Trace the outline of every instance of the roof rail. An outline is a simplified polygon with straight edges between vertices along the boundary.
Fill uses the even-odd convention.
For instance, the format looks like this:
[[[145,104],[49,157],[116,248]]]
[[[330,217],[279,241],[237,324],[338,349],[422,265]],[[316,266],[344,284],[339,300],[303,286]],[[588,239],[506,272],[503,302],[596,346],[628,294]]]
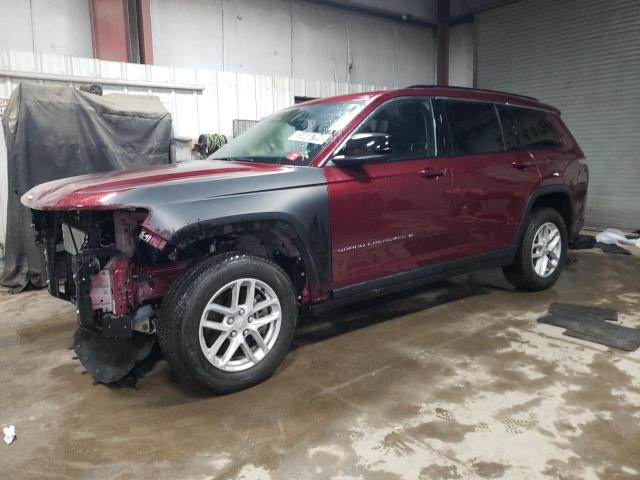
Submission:
[[[520,94],[516,94],[502,91],[486,89],[474,88],[470,87],[454,86],[432,85],[411,85],[405,88],[440,88],[462,90],[475,91],[508,95],[513,96],[524,98],[536,101],[540,101],[537,98],[530,96]]]

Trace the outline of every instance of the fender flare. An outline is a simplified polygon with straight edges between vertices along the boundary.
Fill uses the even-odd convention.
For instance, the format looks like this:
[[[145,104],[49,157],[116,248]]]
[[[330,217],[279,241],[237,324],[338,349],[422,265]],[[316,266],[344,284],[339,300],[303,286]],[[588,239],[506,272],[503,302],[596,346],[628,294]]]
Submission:
[[[528,200],[519,224],[517,234],[512,247],[515,253],[522,240],[527,224],[527,222],[534,204],[539,198],[549,194],[560,193],[566,196],[569,202],[571,213],[571,221],[575,222],[575,207],[570,188],[566,185],[556,184],[558,185],[546,185],[539,187],[531,193]],[[567,225],[568,234],[571,235],[571,225]]]

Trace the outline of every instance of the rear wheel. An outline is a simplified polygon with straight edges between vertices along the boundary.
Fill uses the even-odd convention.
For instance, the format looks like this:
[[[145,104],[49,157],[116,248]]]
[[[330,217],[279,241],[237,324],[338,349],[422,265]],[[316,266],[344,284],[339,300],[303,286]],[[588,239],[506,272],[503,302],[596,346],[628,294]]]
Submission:
[[[283,361],[289,349],[297,321],[298,307],[291,281],[282,269],[267,259],[236,253],[210,257],[186,272],[171,288],[163,302],[158,329],[161,348],[170,364],[185,380],[208,388],[217,393],[227,393],[249,387],[269,377]]]
[[[528,224],[512,265],[503,268],[505,276],[516,288],[533,291],[546,289],[553,285],[559,277],[566,258],[568,237],[566,227],[563,218],[555,209],[544,208],[532,211]]]

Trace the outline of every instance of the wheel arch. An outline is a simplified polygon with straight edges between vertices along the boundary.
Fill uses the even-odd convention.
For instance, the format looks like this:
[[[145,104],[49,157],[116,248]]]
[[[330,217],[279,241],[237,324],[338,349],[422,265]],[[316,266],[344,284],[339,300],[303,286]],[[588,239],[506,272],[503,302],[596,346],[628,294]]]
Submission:
[[[529,219],[532,211],[536,208],[552,208],[558,211],[563,218],[567,229],[567,232],[571,237],[575,219],[575,209],[570,188],[565,185],[547,185],[536,189],[530,196],[525,210],[521,219],[517,237],[513,247],[516,248],[521,242]]]
[[[306,231],[296,217],[282,212],[219,217],[183,227],[172,235],[169,245],[186,255],[202,253],[202,248],[206,247],[209,253],[236,250],[271,259],[281,267],[291,278],[300,302],[305,303],[318,300],[317,295],[325,289],[322,279],[322,264],[328,260],[323,258],[323,249],[318,247],[313,240],[314,235],[308,237],[302,233]]]

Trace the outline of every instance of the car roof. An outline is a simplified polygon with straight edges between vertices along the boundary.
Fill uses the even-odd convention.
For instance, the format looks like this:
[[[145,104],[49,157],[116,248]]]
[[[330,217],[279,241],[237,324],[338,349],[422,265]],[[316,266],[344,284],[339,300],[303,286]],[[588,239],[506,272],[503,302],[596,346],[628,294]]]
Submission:
[[[544,103],[533,97],[498,91],[463,87],[424,85],[415,85],[400,89],[356,93],[316,99],[303,103],[307,105],[360,100],[370,101],[377,98],[390,98],[404,96],[426,95],[436,97],[494,102],[509,105],[526,107],[539,109],[548,111],[559,115],[560,111],[556,108]]]

